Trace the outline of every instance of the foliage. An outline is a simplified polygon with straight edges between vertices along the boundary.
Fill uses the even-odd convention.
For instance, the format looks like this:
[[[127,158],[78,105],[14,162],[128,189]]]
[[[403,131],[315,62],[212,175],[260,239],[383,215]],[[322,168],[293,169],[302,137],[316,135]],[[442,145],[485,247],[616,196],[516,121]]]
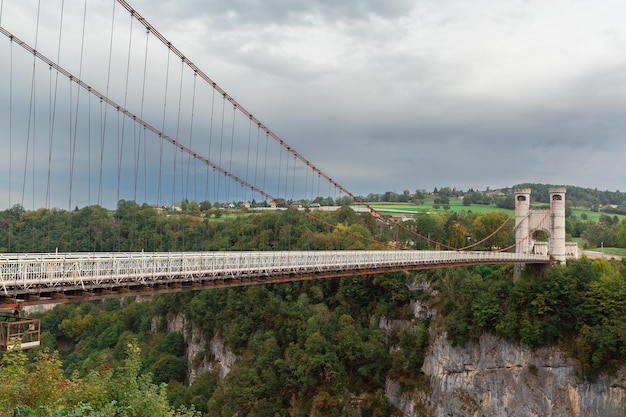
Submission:
[[[132,299],[61,305],[41,316],[45,345],[59,349],[58,355],[40,350],[33,365],[26,365],[26,355],[6,354],[0,373],[0,405],[6,415],[14,404],[25,404],[32,415],[126,415],[121,403],[145,415],[172,415],[166,399],[174,406],[191,406],[209,416],[256,415],[305,415],[313,410],[321,415],[345,415],[358,395],[361,415],[390,415],[393,409],[383,398],[386,378],[393,378],[406,386],[421,384],[420,371],[428,343],[430,321],[415,319],[408,304],[416,296],[407,287],[408,274],[392,273],[372,276],[156,296],[152,302],[136,303]],[[434,249],[436,245],[414,237],[403,228],[386,228],[370,214],[357,214],[347,205],[334,212],[313,211],[309,214],[352,233],[347,235],[291,210],[233,215],[227,210],[210,210],[210,205],[185,204],[188,213],[165,215],[148,206],[122,201],[114,214],[95,206],[72,212],[57,210],[26,211],[15,209],[0,214],[7,227],[0,229],[0,246],[29,251],[66,250],[217,250],[364,249],[372,246],[357,235],[423,249]],[[453,343],[465,344],[486,331],[533,346],[563,343],[571,348],[586,375],[592,378],[623,363],[625,342],[624,266],[604,261],[593,262],[585,259],[554,268],[543,276],[526,275],[513,283],[509,266],[483,266],[430,272],[439,295],[432,299]],[[507,219],[501,211],[482,215],[469,211],[418,215],[403,225],[433,240],[460,247],[484,239]],[[204,332],[205,341],[218,335],[238,358],[223,382],[215,372],[204,373],[189,386],[185,339],[178,333],[166,332],[165,316],[182,313]],[[508,245],[514,239],[512,222],[484,243],[483,247]],[[407,327],[380,330],[379,320],[411,319]],[[458,191],[442,187],[438,197],[459,204]],[[571,221],[568,229],[582,235],[592,224]],[[601,216],[603,226],[621,230],[622,224]],[[382,199],[407,199],[409,194],[389,195]],[[208,347],[203,359],[213,360]],[[147,413],[147,399],[155,409]],[[35,382],[27,370],[40,376]]]
[[[541,276],[527,274],[515,283],[510,280],[511,271],[507,268],[489,267],[475,267],[454,270],[454,275],[443,271],[435,272],[439,296],[436,302],[443,315],[448,335],[454,344],[463,344],[476,339],[484,330],[534,347],[558,344],[563,344],[579,362],[586,376],[594,379],[600,372],[613,371],[623,363],[626,353],[626,263],[582,259],[568,261],[567,266],[555,266]]]
[[[0,416],[25,415],[46,417],[63,416],[88,416],[93,417],[108,416],[133,417],[137,416],[190,417],[199,416],[197,412],[183,408],[175,409],[168,405],[164,385],[160,386],[153,384],[150,374],[140,373],[141,360],[138,344],[130,342],[126,348],[127,356],[122,366],[112,368],[107,362],[98,370],[92,370],[83,378],[76,376],[67,379],[63,374],[61,362],[57,353],[40,352],[33,364],[28,364],[21,349],[5,353],[0,370],[1,390],[6,390],[0,397]]]
[[[301,415],[313,410],[330,415],[339,415],[354,406],[352,396],[356,394],[365,398],[360,410],[366,415],[390,415],[392,407],[382,397],[386,380],[391,374],[409,385],[417,377],[428,345],[427,325],[416,319],[411,330],[390,338],[376,325],[375,317],[404,318],[412,295],[406,286],[406,274],[382,274],[372,277],[354,277],[332,280],[241,288],[163,295],[148,303],[125,301],[116,305],[111,302],[60,305],[42,316],[42,323],[56,323],[56,328],[51,330],[59,340],[68,339],[73,343],[59,353],[69,364],[58,364],[56,372],[84,387],[108,381],[108,364],[133,375],[151,371],[151,381],[167,383],[167,392],[155,391],[152,395],[165,395],[173,406],[192,407],[210,416],[240,414],[265,416],[284,415],[288,412]],[[219,383],[215,372],[206,373],[189,385],[186,379],[187,366],[183,338],[178,333],[158,331],[158,320],[150,320],[153,314],[167,314],[173,311],[181,312],[203,328],[207,339],[216,332],[238,357],[224,381]],[[76,393],[76,404],[82,401],[94,410],[108,410],[108,392],[105,386],[98,386],[94,401],[87,403]],[[143,331],[136,319],[126,319],[142,310],[157,332]],[[133,350],[133,365],[123,358],[130,346],[142,346],[141,364],[137,362],[138,350]],[[91,317],[89,334],[75,331],[87,316]],[[100,342],[111,328],[115,329],[117,343]],[[116,395],[132,391],[134,386],[122,386]],[[129,378],[141,386],[143,378]],[[61,373],[62,369],[73,372],[73,376]]]

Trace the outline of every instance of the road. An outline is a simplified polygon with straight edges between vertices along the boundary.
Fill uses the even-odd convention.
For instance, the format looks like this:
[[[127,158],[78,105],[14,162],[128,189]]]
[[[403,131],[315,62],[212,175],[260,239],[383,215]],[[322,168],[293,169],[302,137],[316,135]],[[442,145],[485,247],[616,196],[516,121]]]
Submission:
[[[586,256],[591,259],[596,259],[600,258],[609,259],[614,259],[621,260],[621,256],[609,254],[597,251],[582,251],[582,253]]]

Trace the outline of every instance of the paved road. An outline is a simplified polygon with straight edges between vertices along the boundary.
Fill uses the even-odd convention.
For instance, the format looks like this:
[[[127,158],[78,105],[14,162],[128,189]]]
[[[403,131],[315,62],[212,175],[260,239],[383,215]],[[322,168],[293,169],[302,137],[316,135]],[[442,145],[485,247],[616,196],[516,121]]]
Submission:
[[[583,254],[592,259],[602,258],[607,259],[614,259],[621,260],[621,256],[613,255],[597,251],[582,251]]]

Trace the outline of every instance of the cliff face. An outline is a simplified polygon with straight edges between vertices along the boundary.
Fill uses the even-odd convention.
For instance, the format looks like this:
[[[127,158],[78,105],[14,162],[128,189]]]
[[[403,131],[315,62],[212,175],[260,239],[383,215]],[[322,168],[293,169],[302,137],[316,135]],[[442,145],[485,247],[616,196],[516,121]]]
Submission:
[[[613,377],[604,376],[592,383],[581,378],[573,361],[555,348],[532,349],[504,341],[490,335],[483,335],[477,343],[471,343],[464,348],[451,346],[443,332],[432,336],[430,348],[422,369],[430,381],[430,395],[426,399],[423,392],[408,392],[398,395],[399,390],[390,380],[387,385],[387,395],[392,403],[407,416],[417,416],[426,413],[436,416],[514,416],[518,417],[553,416],[594,416],[611,417],[626,416],[626,368]]]
[[[614,376],[603,376],[593,383],[586,381],[580,376],[573,360],[555,348],[532,349],[485,334],[475,343],[470,343],[465,347],[452,347],[444,332],[433,327],[429,349],[422,368],[426,383],[416,390],[404,390],[396,381],[386,380],[385,394],[392,404],[406,417],[439,416],[492,417],[499,416],[534,417],[585,417],[589,416],[608,417],[626,417],[626,367]],[[215,335],[208,342],[200,330],[180,314],[164,317],[166,330],[182,333],[187,341],[190,382],[203,373],[209,371],[218,372],[222,381],[236,359],[235,355],[226,349],[222,340]],[[378,324],[383,329],[401,328],[411,322],[381,320]],[[414,305],[413,310],[416,318],[433,317],[433,311]]]
[[[200,328],[190,321],[182,314],[177,314],[168,314],[163,318],[157,318],[153,319],[152,328],[154,332],[159,325],[159,320],[162,320],[166,331],[175,332],[182,334],[187,344],[187,358],[189,366],[188,375],[190,384],[194,382],[199,376],[206,372],[218,372],[220,380],[223,380],[230,370],[230,368],[237,358],[231,351],[227,350],[222,339],[218,335],[214,335],[208,344],[203,333]]]

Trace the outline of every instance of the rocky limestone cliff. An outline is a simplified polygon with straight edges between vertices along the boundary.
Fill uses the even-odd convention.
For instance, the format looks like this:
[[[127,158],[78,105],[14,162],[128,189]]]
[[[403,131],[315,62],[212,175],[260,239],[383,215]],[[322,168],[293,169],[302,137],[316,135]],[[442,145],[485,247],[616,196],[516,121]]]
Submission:
[[[434,335],[422,369],[430,381],[427,399],[424,392],[400,392],[399,385],[388,380],[386,392],[391,402],[407,416],[483,416],[554,417],[558,416],[577,417],[595,416],[610,417],[626,416],[626,368],[613,377],[604,376],[592,383],[581,378],[573,360],[555,348],[532,349],[485,334],[476,342],[464,347],[454,347],[447,341],[445,333],[441,332]]]
[[[187,358],[189,366],[188,378],[191,385],[199,376],[206,372],[217,372],[221,381],[225,378],[236,359],[236,355],[225,347],[224,341],[217,335],[213,336],[207,345],[204,332],[190,321],[181,313],[177,314],[168,314],[163,318],[154,318],[151,326],[153,331],[159,328],[159,321],[163,320],[164,327],[166,331],[175,332],[182,334],[187,345]]]
[[[580,375],[573,360],[556,348],[535,349],[503,340],[488,334],[481,336],[478,342],[470,343],[465,347],[453,347],[442,330],[433,327],[429,349],[422,368],[426,383],[418,389],[406,390],[396,381],[386,380],[385,394],[392,404],[407,417],[420,416],[490,417],[501,416],[530,417],[585,417],[589,416],[608,417],[626,417],[626,367],[614,376],[603,376],[593,383],[585,380]],[[236,358],[226,347],[223,340],[216,335],[212,337],[208,344],[202,331],[181,314],[173,314],[163,318],[165,330],[182,333],[188,345],[187,352],[190,383],[206,371],[218,372],[221,379],[225,378]],[[416,302],[412,307],[416,318],[433,317],[437,313]],[[377,325],[386,330],[408,326],[411,322],[389,321],[382,318]],[[153,329],[159,328],[158,322],[153,322]]]

